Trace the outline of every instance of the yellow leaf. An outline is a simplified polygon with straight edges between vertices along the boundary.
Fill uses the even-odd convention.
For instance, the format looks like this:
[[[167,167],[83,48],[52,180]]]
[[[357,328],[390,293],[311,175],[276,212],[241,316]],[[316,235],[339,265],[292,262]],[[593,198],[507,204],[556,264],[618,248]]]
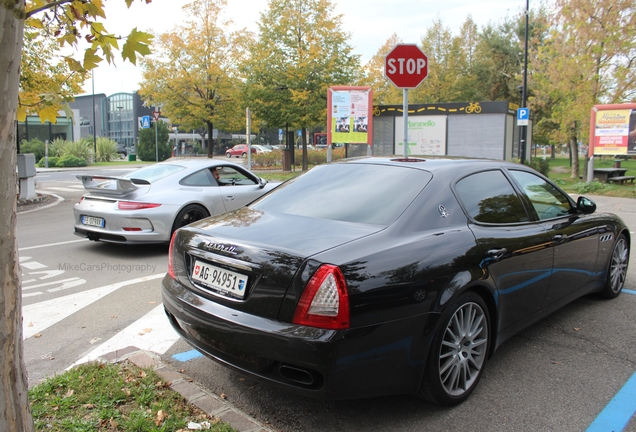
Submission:
[[[151,53],[149,46],[154,36],[145,32],[138,32],[135,27],[128,36],[122,50],[122,57],[129,60],[132,64],[136,64],[136,54],[137,52],[143,56],[147,55]]]
[[[41,122],[43,123],[47,121],[49,121],[53,124],[55,124],[57,120],[58,106],[47,106],[43,108],[38,112]]]
[[[85,52],[83,65],[85,69],[90,70],[94,69],[103,59],[96,54],[95,50],[91,49],[87,49]]]

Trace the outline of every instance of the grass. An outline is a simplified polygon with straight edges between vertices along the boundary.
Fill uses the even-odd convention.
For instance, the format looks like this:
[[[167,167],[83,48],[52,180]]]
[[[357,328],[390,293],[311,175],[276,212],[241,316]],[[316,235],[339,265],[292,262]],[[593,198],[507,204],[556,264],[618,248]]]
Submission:
[[[586,163],[584,158],[579,158],[579,176],[584,178],[572,178],[571,173],[571,164],[568,157],[557,157],[554,159],[549,159],[550,169],[548,177],[552,180],[568,193],[598,195],[628,198],[636,198],[636,187],[631,184],[622,184],[602,183],[597,181],[587,182],[584,176]],[[615,157],[597,157],[594,158],[594,168],[610,168],[614,166]],[[621,168],[627,168],[626,175],[636,175],[636,159],[621,159]]]
[[[29,390],[29,398],[36,431],[102,431],[106,432],[123,431],[187,431],[189,422],[201,423],[205,420],[211,424],[210,430],[216,432],[228,432],[236,431],[216,418],[210,418],[206,413],[195,406],[187,403],[179,393],[168,388],[168,384],[151,369],[142,369],[128,362],[114,364],[93,362],[77,366],[60,375],[48,379]]]

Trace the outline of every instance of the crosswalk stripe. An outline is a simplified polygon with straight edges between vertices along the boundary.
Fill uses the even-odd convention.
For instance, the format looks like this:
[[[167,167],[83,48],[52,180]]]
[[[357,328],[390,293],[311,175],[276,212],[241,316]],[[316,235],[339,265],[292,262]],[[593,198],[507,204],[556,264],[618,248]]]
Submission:
[[[70,366],[69,369],[76,365],[96,360],[101,356],[130,346],[133,346],[142,350],[151,351],[158,354],[163,354],[179,339],[179,335],[175,332],[165,314],[163,305],[159,305],[149,312],[144,316],[80,359]]]
[[[26,339],[61,321],[76,312],[122,287],[161,278],[166,274],[160,273],[117,283],[62,297],[29,305],[23,307],[23,339]]]

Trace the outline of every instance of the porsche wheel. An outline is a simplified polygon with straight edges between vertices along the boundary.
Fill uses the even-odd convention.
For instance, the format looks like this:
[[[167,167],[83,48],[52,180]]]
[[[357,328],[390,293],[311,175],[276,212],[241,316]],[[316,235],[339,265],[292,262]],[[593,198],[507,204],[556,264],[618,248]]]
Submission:
[[[433,341],[429,355],[420,390],[419,395],[427,400],[441,405],[450,406],[463,402],[473,391],[483,373],[488,353],[490,342],[488,309],[482,298],[474,292],[467,292],[458,297],[454,304],[450,305],[442,315],[440,328]]]
[[[625,283],[629,257],[629,248],[627,240],[625,236],[621,233],[618,237],[613,249],[608,268],[606,277],[606,281],[603,290],[601,291],[601,295],[606,298],[616,298],[622,290]]]
[[[205,208],[199,205],[191,204],[184,207],[178,214],[174,221],[172,229],[172,233],[178,229],[199,220],[209,216],[209,214]]]

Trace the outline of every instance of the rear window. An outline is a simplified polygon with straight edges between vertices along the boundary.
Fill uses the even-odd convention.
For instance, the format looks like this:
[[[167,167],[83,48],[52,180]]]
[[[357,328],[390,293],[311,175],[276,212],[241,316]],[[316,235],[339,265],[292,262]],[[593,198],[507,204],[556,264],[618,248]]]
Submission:
[[[363,164],[335,164],[317,166],[308,172],[280,186],[272,192],[251,205],[254,209],[318,218],[350,222],[388,225],[400,215],[416,197],[431,179],[431,173],[422,170],[404,167]]]
[[[180,171],[185,169],[185,166],[166,164],[155,164],[137,170],[127,174],[121,177],[132,179],[138,179],[145,180],[152,183],[163,178]]]

